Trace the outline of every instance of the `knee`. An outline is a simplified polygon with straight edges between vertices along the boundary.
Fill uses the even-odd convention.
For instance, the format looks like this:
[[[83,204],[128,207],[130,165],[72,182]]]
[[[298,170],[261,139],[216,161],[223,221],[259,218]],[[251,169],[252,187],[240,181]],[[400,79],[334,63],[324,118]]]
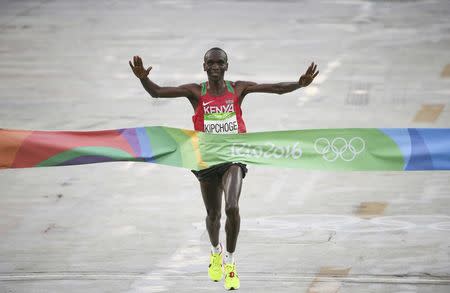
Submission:
[[[220,221],[221,215],[221,214],[220,210],[208,210],[207,213],[207,220],[211,221],[212,222]]]
[[[226,207],[225,212],[227,216],[228,217],[235,218],[239,216],[239,207],[236,205],[232,205],[234,206],[230,206]]]

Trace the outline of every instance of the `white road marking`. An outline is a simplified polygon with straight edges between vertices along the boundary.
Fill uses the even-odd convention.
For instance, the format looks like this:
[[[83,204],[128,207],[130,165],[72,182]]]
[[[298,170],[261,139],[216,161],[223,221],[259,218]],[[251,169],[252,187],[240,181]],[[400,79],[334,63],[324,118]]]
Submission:
[[[357,89],[352,92],[352,93],[356,95],[364,95],[368,93],[368,91],[359,89]]]

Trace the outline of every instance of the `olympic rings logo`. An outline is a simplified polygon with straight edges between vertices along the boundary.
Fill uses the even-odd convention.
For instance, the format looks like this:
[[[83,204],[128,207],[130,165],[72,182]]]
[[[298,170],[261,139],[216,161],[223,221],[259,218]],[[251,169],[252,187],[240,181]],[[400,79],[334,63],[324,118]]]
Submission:
[[[333,162],[340,158],[344,161],[348,162],[355,160],[356,156],[363,152],[365,148],[365,141],[359,137],[355,137],[351,138],[348,142],[345,138],[339,137],[334,138],[331,142],[327,138],[321,137],[316,140],[314,146],[316,152],[320,154],[326,161]]]

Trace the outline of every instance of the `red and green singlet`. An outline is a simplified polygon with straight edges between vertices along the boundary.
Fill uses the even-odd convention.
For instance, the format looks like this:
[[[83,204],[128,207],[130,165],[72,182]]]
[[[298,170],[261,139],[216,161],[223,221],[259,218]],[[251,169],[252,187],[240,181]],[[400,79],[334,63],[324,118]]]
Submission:
[[[242,111],[239,103],[239,99],[235,92],[234,85],[229,81],[225,81],[226,89],[224,93],[220,96],[211,96],[208,91],[208,82],[203,82],[201,85],[201,95],[195,113],[192,117],[195,130],[215,134],[228,134],[245,133],[246,129],[245,124],[242,118]]]

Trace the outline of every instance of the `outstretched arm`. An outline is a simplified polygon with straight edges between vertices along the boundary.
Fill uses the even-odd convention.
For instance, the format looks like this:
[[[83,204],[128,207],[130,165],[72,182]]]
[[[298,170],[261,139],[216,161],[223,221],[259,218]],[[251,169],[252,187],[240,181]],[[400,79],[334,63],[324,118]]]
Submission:
[[[299,81],[293,82],[287,82],[259,84],[257,83],[245,81],[236,81],[236,88],[240,89],[241,95],[240,94],[242,100],[245,95],[255,92],[266,93],[271,93],[282,94],[290,92],[309,85],[319,73],[319,71],[316,71],[317,67],[313,62],[308,68],[306,72],[299,78]]]
[[[152,97],[157,98],[167,98],[182,97],[186,97],[191,100],[191,99],[195,98],[196,87],[200,87],[195,84],[189,84],[183,85],[176,87],[162,87],[158,85],[149,79],[148,76],[152,68],[151,66],[146,69],[143,65],[142,59],[138,56],[133,56],[133,63],[129,60],[129,64],[133,72],[140,81],[144,88]]]

